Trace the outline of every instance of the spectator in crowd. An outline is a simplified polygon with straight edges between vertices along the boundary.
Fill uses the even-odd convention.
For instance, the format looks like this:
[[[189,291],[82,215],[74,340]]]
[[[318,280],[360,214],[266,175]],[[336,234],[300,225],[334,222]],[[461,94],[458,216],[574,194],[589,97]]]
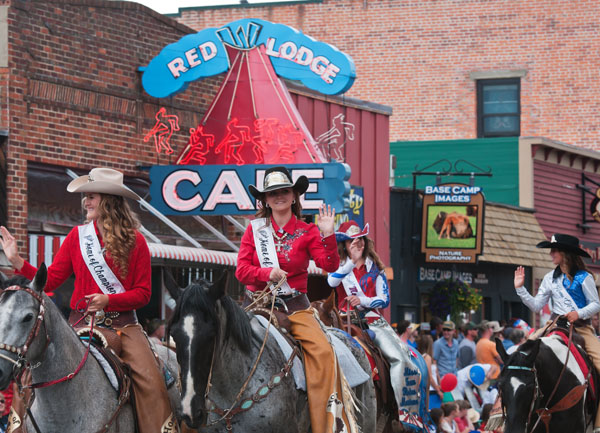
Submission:
[[[476,362],[476,339],[478,334],[477,327],[472,321],[464,325],[465,331],[465,337],[459,345],[458,360],[458,369],[463,368]]]
[[[163,344],[165,337],[166,330],[165,329],[165,325],[166,325],[165,321],[158,318],[154,318],[147,323],[146,330],[149,338],[158,344]]]
[[[456,422],[454,420],[455,417],[458,416],[458,405],[454,402],[446,402],[448,403],[443,403],[441,407],[443,411],[443,416],[440,422],[440,430],[445,433],[458,433]]]
[[[511,334],[511,339],[513,343],[513,347],[512,345],[508,350],[507,348],[507,354],[510,354],[509,355],[513,353],[518,349],[519,345],[527,341],[527,337],[524,332],[520,329],[513,329],[513,331]]]
[[[418,330],[420,335],[427,335],[431,336],[431,327],[429,322],[422,322],[420,325],[419,330]]]
[[[497,351],[495,342],[490,340],[493,335],[502,331],[502,330],[497,321],[493,321],[489,322],[485,321],[481,323],[481,337],[476,346],[476,357],[477,363],[484,364],[490,364],[496,366],[497,370],[492,378],[496,379],[500,372],[501,359]]]
[[[397,333],[399,334],[400,338],[403,342],[416,349],[417,349],[417,345],[414,340],[413,333],[419,326],[412,323],[407,320],[403,320],[398,323],[397,328]]]
[[[433,363],[433,338],[429,335],[420,335],[417,340],[417,349],[423,357],[427,365],[428,369],[429,387],[428,387],[430,394],[435,393],[440,397],[440,402],[443,398],[443,393],[439,385],[440,381],[436,366]]]
[[[457,372],[457,384],[453,395],[459,395],[460,397],[469,401],[472,407],[476,409],[480,409],[481,405],[480,401],[494,401],[497,394],[497,389],[488,390],[491,378],[497,373],[497,367],[490,364],[480,364],[476,363],[462,369]],[[482,384],[474,383],[470,369],[478,367],[482,369],[485,376]]]
[[[443,410],[440,408],[434,408],[430,410],[430,415],[433,422],[436,430],[434,431],[438,432],[442,432],[440,424],[443,417]]]
[[[503,336],[502,343],[505,349],[506,350],[507,350],[514,345],[513,340],[512,342],[511,335],[512,333],[514,328],[510,327],[505,327],[503,331],[498,334]]]
[[[5,433],[6,431],[7,426],[8,422],[8,414],[4,412],[6,412],[6,399],[3,393],[0,392],[0,433]]]
[[[454,338],[455,324],[451,321],[445,321],[442,325],[443,338],[437,339],[433,345],[433,357],[438,369],[439,376],[442,377],[446,374],[450,373],[457,374],[458,341]]]
[[[430,321],[430,330],[433,340],[435,341],[443,336],[443,321],[440,317],[434,316]]]
[[[458,400],[456,402],[458,406],[458,415],[454,419],[457,426],[457,432],[462,433],[467,433],[475,429],[472,423],[469,419],[467,415],[469,409],[471,409],[471,405],[468,401],[464,400]]]
[[[490,416],[490,413],[493,408],[493,404],[488,403],[483,405],[481,412],[480,423],[480,428],[481,432],[486,430],[485,428]]]

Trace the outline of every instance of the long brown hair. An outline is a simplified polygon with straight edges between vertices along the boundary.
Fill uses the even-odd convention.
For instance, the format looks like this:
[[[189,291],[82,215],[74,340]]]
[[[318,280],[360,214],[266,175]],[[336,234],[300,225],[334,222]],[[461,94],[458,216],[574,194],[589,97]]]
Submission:
[[[255,215],[258,218],[264,218],[267,220],[267,224],[270,224],[272,213],[272,209],[268,207],[267,208],[265,194],[262,194],[259,199],[261,206],[259,206]],[[296,190],[292,189],[294,196],[294,201],[291,207],[293,215],[295,215],[299,220],[302,216],[302,208],[300,200],[300,195]]]
[[[365,260],[368,256],[376,264],[379,270],[384,270],[385,266],[380,258],[376,252],[374,248],[374,241],[369,238],[368,236],[364,236],[365,247],[362,256]],[[339,241],[338,244],[338,253],[340,257],[340,261],[343,261],[350,256],[349,255],[346,249],[345,245],[345,241]]]
[[[99,216],[98,223],[102,224],[105,249],[110,255],[118,270],[121,277],[124,278],[128,275],[129,267],[129,257],[136,245],[136,230],[141,226],[138,217],[130,208],[127,202],[123,197],[110,194],[104,194],[100,193],[101,199],[98,209]]]
[[[588,272],[587,268],[581,256],[577,254],[567,251],[559,250],[563,255],[566,266],[569,271],[567,277],[572,281],[576,273],[581,270]]]

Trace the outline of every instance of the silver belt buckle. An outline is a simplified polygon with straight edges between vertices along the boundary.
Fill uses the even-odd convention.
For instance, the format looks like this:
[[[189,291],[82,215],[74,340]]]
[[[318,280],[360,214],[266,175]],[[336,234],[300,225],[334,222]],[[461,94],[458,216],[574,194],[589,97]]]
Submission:
[[[105,322],[106,316],[104,310],[100,310],[95,313],[94,318],[94,323],[98,325],[99,325]],[[88,325],[91,324],[91,315],[89,315],[85,317],[85,321]]]

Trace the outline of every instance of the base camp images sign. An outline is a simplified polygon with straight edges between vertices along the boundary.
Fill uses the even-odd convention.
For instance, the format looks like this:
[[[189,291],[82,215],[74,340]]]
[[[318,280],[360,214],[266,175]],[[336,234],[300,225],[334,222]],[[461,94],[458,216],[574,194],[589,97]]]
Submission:
[[[483,234],[484,198],[481,187],[453,183],[426,187],[424,192],[423,201],[422,242],[421,249],[425,256],[425,262],[476,263],[478,254],[482,254]]]
[[[151,205],[166,215],[216,215],[255,214],[257,203],[247,188],[251,183],[262,190],[262,182],[268,165],[247,165],[241,166],[221,165],[203,166],[185,165],[176,165],[172,166],[153,166],[150,170],[151,188],[150,186]],[[309,214],[317,212],[322,203],[330,205],[340,212],[344,207],[344,198],[348,196],[350,188],[348,181],[350,174],[349,165],[338,163],[310,164],[287,165],[294,181],[301,175],[305,175],[309,181],[309,188],[302,198],[303,213]]]

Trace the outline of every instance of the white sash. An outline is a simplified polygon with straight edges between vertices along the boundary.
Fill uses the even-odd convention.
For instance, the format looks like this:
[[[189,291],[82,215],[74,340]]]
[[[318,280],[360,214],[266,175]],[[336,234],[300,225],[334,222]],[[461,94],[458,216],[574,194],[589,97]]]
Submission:
[[[566,306],[569,311],[577,311],[578,309],[575,301],[565,287],[564,288],[563,281],[559,278],[554,282],[558,287],[558,294],[562,299],[562,303]],[[563,279],[567,278],[563,273]],[[571,286],[573,283],[571,281]]]
[[[360,285],[354,273],[354,268],[342,279],[342,284],[346,292],[347,296],[367,297]],[[368,262],[364,264],[368,266]]]
[[[80,248],[83,259],[95,281],[103,293],[108,295],[124,293],[126,290],[107,264],[102,253],[100,243],[96,234],[93,222],[78,227],[80,244]]]
[[[255,246],[261,267],[279,268],[279,264],[275,248],[273,227],[269,224],[267,226],[267,220],[263,218],[258,218],[251,221],[253,231]],[[293,290],[286,281],[277,289],[276,294],[279,296],[283,296],[293,294]]]

